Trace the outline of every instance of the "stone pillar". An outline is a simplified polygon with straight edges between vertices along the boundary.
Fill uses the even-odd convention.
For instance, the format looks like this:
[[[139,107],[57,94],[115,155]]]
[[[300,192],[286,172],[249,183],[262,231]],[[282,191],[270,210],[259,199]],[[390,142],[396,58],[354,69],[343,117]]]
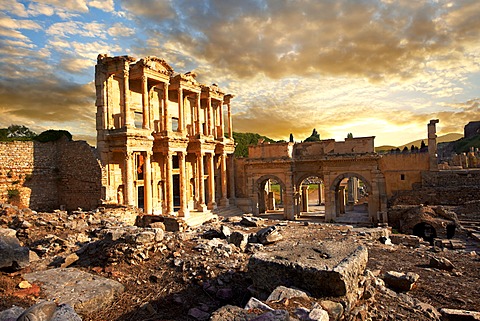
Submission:
[[[196,115],[197,119],[196,124],[197,130],[197,134],[201,135],[199,136],[203,135],[203,131],[200,120],[200,112],[201,106],[200,95],[198,92],[197,97],[197,106]]]
[[[130,128],[134,127],[134,125],[131,111],[130,110],[130,95],[129,82],[129,78],[128,63],[127,63],[123,72],[124,79],[123,80],[123,101],[124,103],[123,110],[125,122],[124,121],[125,126]]]
[[[178,160],[179,160],[180,178],[180,209],[178,213],[180,217],[188,217],[189,213],[187,195],[188,185],[187,187],[186,171],[185,156],[185,152],[181,151],[183,152],[177,152]]]
[[[174,213],[174,203],[173,180],[173,153],[171,152],[167,152],[166,159],[166,168],[165,185],[166,191],[165,189],[166,197],[166,207],[167,215],[173,215]]]
[[[322,182],[318,184],[318,205],[320,205],[324,203],[324,186]]]
[[[206,210],[205,199],[204,169],[204,165],[203,158],[204,154],[200,152],[199,152],[195,155],[197,155],[197,178],[198,182],[197,197],[197,211],[203,212]]]
[[[274,192],[270,191],[269,193],[268,191],[267,202],[267,210],[275,211],[275,201]]]
[[[164,87],[164,121],[163,130],[167,132],[167,133],[171,131],[172,129],[172,125],[171,118],[169,110],[169,102],[168,104],[169,98],[169,84],[165,82]]]
[[[437,156],[437,144],[436,137],[437,139],[436,130],[436,125],[440,121],[437,119],[433,120],[430,120],[429,124],[427,125],[428,131],[428,149],[430,160],[430,171],[438,171]]]
[[[152,152],[148,151],[146,153],[144,166],[145,170],[144,177],[144,213],[147,214],[153,214],[152,188],[151,158]]]
[[[212,210],[216,208],[215,195],[215,189],[214,168],[214,154],[212,153],[208,153],[206,154],[207,158],[208,180],[208,192],[209,196],[208,205],[208,209]]]
[[[301,205],[302,212],[308,212],[308,192],[309,186],[307,185],[302,185],[301,188]]]
[[[233,154],[229,155],[227,161],[228,161],[227,168],[229,175],[229,184],[230,192],[229,203],[233,205],[236,201],[235,202],[236,197],[235,192],[235,167]]]
[[[178,90],[178,115],[179,113],[178,122],[178,127],[177,132],[182,133],[184,133],[185,128],[184,127],[185,122],[184,119],[184,102],[183,91],[180,87]]]
[[[338,207],[337,213],[341,214],[345,214],[345,187],[343,186],[339,186],[337,202],[339,209]]]
[[[286,177],[285,187],[284,208],[284,219],[291,220],[295,220],[296,211],[295,208],[295,195],[297,192],[294,188],[294,184],[293,173],[291,172],[287,172],[285,177]]]
[[[231,100],[233,97],[233,95],[229,94],[224,96],[224,102],[227,106],[227,113],[228,121],[227,119],[228,125],[228,135],[231,140],[233,137],[232,117],[231,114]]]
[[[134,191],[134,187],[133,180],[134,182],[133,173],[133,155],[131,152],[127,151],[125,155],[124,174],[124,190],[125,204],[128,205],[134,206],[135,204]]]
[[[217,107],[218,111],[221,114],[219,115],[220,121],[220,125],[219,123],[220,128],[219,137],[224,137],[224,126],[223,107],[221,102],[220,102]]]
[[[221,171],[220,169],[221,175],[221,191],[222,193],[220,201],[220,205],[225,206],[229,206],[229,201],[227,197],[227,179],[226,158],[226,154],[221,154],[220,157],[221,165],[220,163]]]
[[[354,181],[352,177],[349,177],[347,185],[348,185],[347,204],[347,210],[349,211],[353,211],[355,202],[354,201]]]
[[[212,109],[212,101],[210,96],[208,96],[207,100],[207,104],[206,109],[207,107],[207,119],[206,123],[207,123],[206,127],[206,131],[205,135],[209,135],[208,136],[213,134],[212,129],[212,124],[214,123]]]
[[[150,123],[149,111],[150,111],[148,99],[148,80],[146,76],[142,74],[142,103],[143,121],[142,128],[147,129],[149,129]]]

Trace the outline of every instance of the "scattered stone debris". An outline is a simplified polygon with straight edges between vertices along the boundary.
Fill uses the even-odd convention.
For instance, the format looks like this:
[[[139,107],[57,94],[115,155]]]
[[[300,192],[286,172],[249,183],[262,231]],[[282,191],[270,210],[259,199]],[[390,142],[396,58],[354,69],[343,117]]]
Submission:
[[[466,249],[433,246],[419,237],[391,233],[389,228],[364,228],[327,224],[274,221],[247,215],[215,220],[194,228],[182,227],[183,231],[165,231],[165,222],[143,220],[141,227],[133,224],[138,221],[132,214],[128,220],[120,220],[121,212],[134,213],[130,208],[66,212],[38,213],[9,206],[0,210],[0,235],[14,239],[15,248],[21,249],[23,263],[19,264],[10,259],[0,271],[0,306],[0,321],[13,321],[38,303],[47,302],[55,309],[50,321],[137,320],[358,320],[439,320],[447,317],[448,309],[457,309],[474,315],[480,308],[478,287],[473,285],[478,279],[479,257],[474,246],[462,239]],[[399,273],[396,288],[384,275]],[[463,278],[469,294],[461,292]]]

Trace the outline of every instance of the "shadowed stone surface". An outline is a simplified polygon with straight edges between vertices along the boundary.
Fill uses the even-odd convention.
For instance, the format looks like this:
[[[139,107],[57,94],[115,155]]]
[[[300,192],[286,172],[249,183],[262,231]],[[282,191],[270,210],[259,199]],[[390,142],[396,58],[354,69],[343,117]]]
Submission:
[[[358,278],[364,271],[368,260],[368,252],[366,247],[347,242],[340,242],[324,241],[326,242],[314,243],[284,242],[270,247],[265,251],[255,253],[250,259],[248,266],[255,288],[267,291],[273,291],[278,285],[292,286],[309,291],[314,297],[331,296],[343,296],[357,288]]]
[[[118,282],[98,276],[93,275],[73,268],[60,268],[26,274],[23,277],[31,283],[40,283],[41,288],[49,299],[55,299],[60,303],[65,303],[70,305],[79,313],[90,313],[101,309],[103,306],[112,302],[115,295],[124,291],[124,286]]]
[[[0,268],[9,268],[11,267],[16,269],[26,267],[29,263],[29,248],[21,246],[20,242],[16,237],[16,230],[0,228]]]

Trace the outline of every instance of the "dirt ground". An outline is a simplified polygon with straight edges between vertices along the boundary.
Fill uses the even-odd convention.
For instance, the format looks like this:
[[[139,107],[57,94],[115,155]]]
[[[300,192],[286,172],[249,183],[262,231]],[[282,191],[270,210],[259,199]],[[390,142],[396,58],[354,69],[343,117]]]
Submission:
[[[125,286],[125,292],[117,298],[115,302],[101,311],[91,315],[84,315],[82,320],[106,320],[194,320],[187,315],[191,308],[198,307],[209,313],[226,304],[243,306],[252,295],[247,288],[252,284],[246,268],[250,254],[235,249],[229,253],[199,250],[197,246],[202,235],[212,227],[218,227],[220,222],[213,226],[206,225],[186,233],[166,232],[165,249],[150,254],[148,259],[132,264],[123,259],[109,265],[100,257],[88,265],[82,265],[81,260],[72,266],[88,272],[117,280]],[[417,287],[408,293],[409,295],[436,308],[450,308],[480,311],[480,252],[477,244],[462,233],[457,233],[457,238],[466,242],[468,248],[457,250],[436,250],[429,246],[413,248],[402,245],[385,245],[361,233],[351,232],[349,227],[326,224],[292,223],[280,227],[280,232],[284,239],[307,239],[311,241],[352,239],[356,242],[367,246],[369,253],[368,269],[381,276],[386,271],[414,272],[420,275]],[[0,311],[15,305],[27,308],[43,295],[37,286],[23,291],[18,288],[24,274],[32,269],[28,268],[19,271],[0,271]],[[420,320],[408,307],[398,305],[378,294],[373,308],[387,312],[384,320]],[[452,272],[444,271],[428,267],[429,259],[431,255],[448,258],[456,267]],[[53,232],[34,226],[29,229],[28,241],[24,239],[24,243],[32,244]],[[230,294],[223,301],[211,291],[213,285],[219,288],[227,288]],[[232,222],[222,222],[233,230],[240,230],[251,233],[255,228],[248,229]],[[286,309],[290,310],[303,303],[296,301],[282,303]],[[276,225],[279,221],[266,221],[264,225]],[[69,234],[69,230],[61,230],[64,236]]]

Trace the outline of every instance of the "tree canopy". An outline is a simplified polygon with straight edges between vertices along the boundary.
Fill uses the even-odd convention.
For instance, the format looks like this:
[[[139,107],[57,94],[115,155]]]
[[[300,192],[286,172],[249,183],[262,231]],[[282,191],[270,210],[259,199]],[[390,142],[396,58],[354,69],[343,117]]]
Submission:
[[[320,141],[320,135],[315,128],[314,128],[312,132],[311,136],[310,136],[304,140],[306,141],[304,142],[311,142]]]

